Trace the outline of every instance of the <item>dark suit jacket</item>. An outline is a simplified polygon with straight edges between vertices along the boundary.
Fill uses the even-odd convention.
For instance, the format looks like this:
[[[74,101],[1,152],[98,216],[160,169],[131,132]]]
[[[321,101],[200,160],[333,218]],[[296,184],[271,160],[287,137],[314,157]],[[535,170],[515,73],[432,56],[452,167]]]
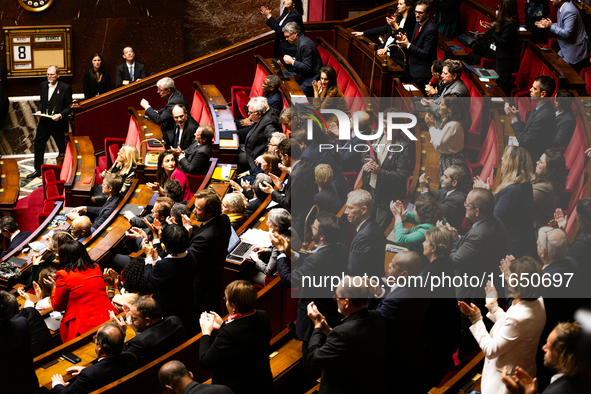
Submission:
[[[336,215],[341,208],[343,204],[340,204],[339,197],[335,190],[332,185],[323,189],[314,195],[314,205],[318,206],[321,212],[328,212]]]
[[[95,364],[83,369],[76,378],[66,388],[62,385],[57,385],[53,390],[54,393],[61,394],[83,394],[92,392],[124,376],[134,370],[137,365],[137,361],[134,355],[129,353],[125,353],[117,356],[105,358]]]
[[[236,319],[229,323],[224,323],[213,343],[210,335],[203,335],[200,341],[199,354],[199,362],[201,367],[206,370],[212,370],[212,383],[228,386],[235,394],[267,393],[272,391],[273,383],[269,360],[270,348],[270,342],[272,335],[269,319],[265,311],[258,310],[253,314]]]
[[[163,316],[177,316],[182,320],[187,335],[192,335],[195,331],[198,318],[193,312],[191,306],[191,300],[194,296],[193,285],[197,265],[196,260],[190,250],[184,258],[172,258],[170,257],[157,261],[155,265],[146,264],[144,274],[144,283],[147,290],[154,293],[154,297],[158,302],[162,309]]]
[[[178,141],[178,146],[183,150],[187,150],[195,140],[195,133],[198,127],[199,127],[199,123],[188,113],[188,118],[185,125],[180,141]],[[163,132],[163,137],[166,149],[170,149],[174,141],[174,137],[178,126],[175,122],[173,129]]]
[[[515,59],[517,56],[517,36],[519,27],[517,23],[511,21],[506,23],[500,28],[498,32],[495,32],[494,29],[489,30],[489,34],[491,34],[494,40],[496,47],[496,59],[505,60]]]
[[[16,393],[31,394],[35,393],[39,385],[38,380],[33,367],[33,359],[31,351],[31,331],[24,317],[16,317],[16,318],[0,324],[0,347],[2,350],[0,353],[0,364],[3,366],[0,369],[0,380],[2,383],[2,391],[8,393]]]
[[[125,80],[130,81],[129,67],[128,67],[126,62],[125,62],[117,66],[116,73],[116,87],[120,87],[124,85],[121,83]],[[136,61],[134,65],[134,81],[137,81],[139,79],[143,79],[147,77],[147,73],[143,64]]]
[[[194,175],[204,175],[208,172],[210,164],[210,159],[212,156],[212,144],[199,145],[195,140],[184,152],[185,156],[179,162],[179,167],[183,172]]]
[[[531,113],[526,124],[521,120],[511,125],[520,146],[526,149],[530,154],[533,164],[539,159],[546,149],[552,148],[552,144],[557,132],[555,110],[550,101]]]
[[[33,358],[50,350],[56,346],[55,342],[48,328],[40,314],[34,307],[27,307],[21,309],[14,318],[23,317],[26,319],[31,333],[31,352]]]
[[[301,34],[304,34],[304,28],[302,16],[294,10],[288,14],[288,10],[284,8],[283,12],[277,20],[271,17],[265,21],[267,25],[276,32],[274,46],[274,58],[281,58],[285,55],[289,55],[295,58],[297,46],[289,43],[285,38],[282,29],[288,22],[295,22],[300,26]],[[282,24],[278,23],[283,20]]]
[[[115,195],[108,198],[102,207],[94,207],[88,206],[86,212],[96,216],[92,224],[92,228],[98,229],[103,222],[110,216],[122,200],[123,200],[124,196],[120,193]]]
[[[161,129],[164,135],[166,131],[173,130],[176,124],[174,121],[172,114],[172,110],[175,105],[180,104],[184,105],[187,110],[190,109],[186,100],[183,94],[179,91],[175,90],[168,99],[166,107],[156,111],[150,106],[145,112],[145,113],[150,119],[156,123],[161,125]]]
[[[141,332],[136,334],[134,338],[127,342],[124,348],[124,352],[129,352],[136,356],[138,362],[138,366],[142,366],[152,361],[185,342],[186,338],[184,329],[181,319],[175,316],[170,316],[164,318],[156,324]]]
[[[591,382],[589,379],[584,379],[576,377],[562,376],[547,387],[541,394],[554,394],[577,393],[583,393],[588,392]]]
[[[440,376],[434,376],[434,384],[438,384],[442,377],[448,372],[453,362],[453,355],[459,346],[461,325],[460,313],[456,298],[454,286],[442,286],[433,290],[427,289],[426,295],[431,299],[425,318],[422,335],[423,341],[423,353],[425,361],[424,365],[428,365],[433,373],[439,372]],[[454,269],[452,260],[448,257],[443,257],[433,260],[420,276],[442,278],[442,275],[454,277]]]
[[[568,256],[573,258],[577,264],[581,272],[581,276],[587,278],[591,277],[591,264],[589,264],[589,257],[591,254],[591,237],[579,233],[573,242],[569,247],[568,252]],[[591,289],[586,289],[587,293],[586,295],[587,297],[591,296]]]
[[[254,162],[257,157],[263,154],[266,150],[267,145],[271,137],[274,132],[280,132],[281,128],[278,122],[278,117],[274,111],[268,111],[261,119],[252,126],[247,135],[244,146],[246,155],[251,169],[255,168],[257,166]]]
[[[525,255],[536,256],[536,252],[535,233],[533,229],[533,189],[530,181],[522,184],[513,184],[506,187],[495,195],[495,204],[494,215],[503,221],[508,234],[509,244],[508,253],[518,257]]]
[[[556,116],[557,128],[557,132],[555,137],[552,143],[552,147],[568,147],[568,146],[573,135],[576,127],[576,118],[575,114],[571,111],[567,112],[562,112]]]
[[[40,117],[38,125],[37,132],[44,131],[59,130],[65,133],[69,131],[69,125],[68,116],[72,113],[70,106],[72,102],[72,91],[70,86],[58,79],[57,86],[50,100],[48,100],[48,89],[49,85],[48,81],[41,82],[40,93],[40,100],[38,108],[39,111],[44,114],[61,114],[62,118],[57,122],[45,117]]]
[[[296,54],[294,60],[293,67],[300,80],[300,86],[312,87],[312,81],[318,79],[320,70],[323,66],[323,63],[316,44],[311,39],[304,35],[300,35],[298,41]]]
[[[422,346],[421,329],[429,303],[428,299],[416,298],[417,290],[410,287],[398,287],[379,303],[376,309],[385,319],[387,334],[386,351],[389,357],[385,360],[389,376],[389,381],[396,381],[398,392],[415,392],[411,388],[415,383],[420,369],[419,364]]]
[[[228,216],[223,215],[214,218],[199,228],[194,226],[189,248],[193,253],[197,262],[197,269],[193,286],[194,290],[194,300],[195,316],[200,316],[201,312],[206,311],[212,311],[221,312],[220,303],[222,295],[224,265],[227,254],[228,245],[231,234],[231,225]]]
[[[0,254],[0,258],[6,256],[4,255],[8,254],[17,247],[29,237],[32,233],[28,231],[22,232],[21,230],[14,238],[10,243],[6,251],[5,251]]]
[[[306,162],[301,160],[292,166],[292,171],[282,193],[275,190],[272,193],[272,200],[277,202],[280,206],[286,209],[292,213],[292,226],[300,236],[303,236],[305,218],[313,204],[313,198],[316,192],[317,187],[314,181],[314,169]]]
[[[399,135],[392,140],[392,144],[400,144],[404,149],[400,152],[387,154],[377,176],[374,198],[374,202],[378,207],[389,210],[389,205],[392,200],[402,200],[406,195],[407,180],[410,172],[411,164],[410,160],[411,156],[411,150],[415,147]],[[365,172],[363,175],[363,189],[369,190],[370,186],[371,173]],[[364,160],[372,158],[369,152],[362,155]],[[375,152],[376,156],[380,153]]]
[[[416,31],[420,25],[416,23],[411,36],[407,36],[411,45],[407,49],[409,65],[409,71],[410,75],[413,79],[426,78],[431,78],[431,66],[433,61],[437,59],[437,46],[439,33],[435,25],[432,21],[428,20],[415,38]]]
[[[384,346],[387,336],[384,320],[378,312],[363,309],[346,317],[341,325],[334,328],[326,337],[320,328],[314,329],[308,347],[308,358],[310,367],[323,370],[319,393],[374,393],[385,392],[385,385],[386,373],[385,362],[387,354]]]
[[[492,271],[497,276],[499,263],[507,254],[508,246],[508,240],[507,231],[504,224],[499,218],[493,216],[476,223],[476,227],[469,230],[460,240],[458,246],[453,249],[450,256],[453,262],[456,275],[474,275],[481,278],[485,272],[489,275]],[[467,302],[473,302],[473,300],[483,300],[482,291],[481,287],[462,287],[456,287],[456,295],[459,300],[463,300]]]
[[[439,189],[437,190],[430,190],[426,192],[436,199],[441,205],[445,212],[445,217],[452,227],[460,230],[465,216],[465,209],[464,205],[467,195],[466,193],[458,190],[456,190],[446,197],[448,191],[445,189]]]
[[[229,388],[227,386],[210,384],[201,384],[197,382],[193,381],[186,386],[181,394],[233,394],[233,391]]]
[[[267,98],[268,104],[269,105],[271,109],[275,110],[277,115],[279,115],[283,108],[283,98],[279,90],[270,93],[266,92],[264,93],[263,97]]]
[[[310,302],[314,301],[319,310],[325,317],[330,327],[339,325],[342,317],[338,312],[336,303],[332,298],[334,292],[331,292],[330,287],[313,288],[308,280],[319,280],[325,276],[340,276],[347,271],[347,256],[348,252],[345,246],[341,244],[334,244],[319,248],[317,252],[306,257],[301,266],[297,270],[292,271],[289,260],[281,258],[277,260],[277,266],[283,285],[290,288],[301,287],[301,292],[298,304],[296,331],[297,336],[304,341],[309,341],[314,327],[312,322],[307,315],[307,306]]]
[[[392,31],[392,27],[390,25],[386,25],[376,28],[367,30],[362,33],[366,37],[370,37],[378,35],[386,35],[384,43],[394,34],[401,33],[405,33],[410,40],[416,24],[416,19],[414,13],[409,11],[408,16],[405,22],[404,27],[395,32]],[[380,48],[384,47],[385,44],[380,44]]]
[[[387,241],[384,232],[374,219],[369,218],[363,224],[352,240],[349,252],[349,274],[353,276],[362,276],[366,274],[369,276],[376,276],[380,278],[384,276],[385,248]]]
[[[249,218],[261,205],[264,202],[265,198],[256,198],[249,200],[248,205],[248,206],[245,211],[245,214],[246,218]]]

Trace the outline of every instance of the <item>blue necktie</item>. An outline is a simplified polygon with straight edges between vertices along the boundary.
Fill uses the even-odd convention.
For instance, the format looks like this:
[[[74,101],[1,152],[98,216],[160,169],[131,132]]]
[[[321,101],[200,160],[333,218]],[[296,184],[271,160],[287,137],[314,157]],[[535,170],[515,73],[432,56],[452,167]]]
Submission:
[[[133,66],[130,66],[129,70],[130,76],[130,81],[132,82],[134,81],[134,77]]]

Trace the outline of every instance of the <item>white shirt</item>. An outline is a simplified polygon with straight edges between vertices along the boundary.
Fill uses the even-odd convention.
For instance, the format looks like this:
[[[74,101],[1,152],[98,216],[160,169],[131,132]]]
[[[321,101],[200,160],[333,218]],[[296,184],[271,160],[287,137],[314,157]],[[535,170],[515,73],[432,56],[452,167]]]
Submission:
[[[57,87],[57,80],[54,85],[50,84],[48,86],[48,100],[51,100],[51,98],[53,94]]]

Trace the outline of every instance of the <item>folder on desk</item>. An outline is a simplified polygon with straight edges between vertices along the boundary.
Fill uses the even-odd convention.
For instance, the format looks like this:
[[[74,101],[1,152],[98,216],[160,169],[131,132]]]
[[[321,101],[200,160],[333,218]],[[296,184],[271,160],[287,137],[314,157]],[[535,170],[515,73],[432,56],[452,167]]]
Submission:
[[[130,211],[136,216],[141,216],[145,209],[145,206],[141,206],[132,204],[125,204],[120,211],[120,215],[118,216],[122,216],[124,212],[129,211]]]
[[[235,171],[235,169],[231,169],[228,177],[224,177],[222,174],[223,167],[219,166],[217,167],[216,167],[213,174],[212,175],[212,179],[217,180],[224,181],[228,181],[228,180],[233,178]]]

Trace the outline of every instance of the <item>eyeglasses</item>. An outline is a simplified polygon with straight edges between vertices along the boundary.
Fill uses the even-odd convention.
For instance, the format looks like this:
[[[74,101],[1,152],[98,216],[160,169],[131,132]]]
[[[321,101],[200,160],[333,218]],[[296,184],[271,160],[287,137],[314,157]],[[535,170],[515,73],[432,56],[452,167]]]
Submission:
[[[131,316],[130,315],[129,320],[133,323],[137,322],[136,321],[144,319],[145,318],[139,317],[141,318],[135,318]]]
[[[473,208],[474,206],[475,205],[469,204],[468,204],[466,200],[464,203],[464,207],[467,208]]]

